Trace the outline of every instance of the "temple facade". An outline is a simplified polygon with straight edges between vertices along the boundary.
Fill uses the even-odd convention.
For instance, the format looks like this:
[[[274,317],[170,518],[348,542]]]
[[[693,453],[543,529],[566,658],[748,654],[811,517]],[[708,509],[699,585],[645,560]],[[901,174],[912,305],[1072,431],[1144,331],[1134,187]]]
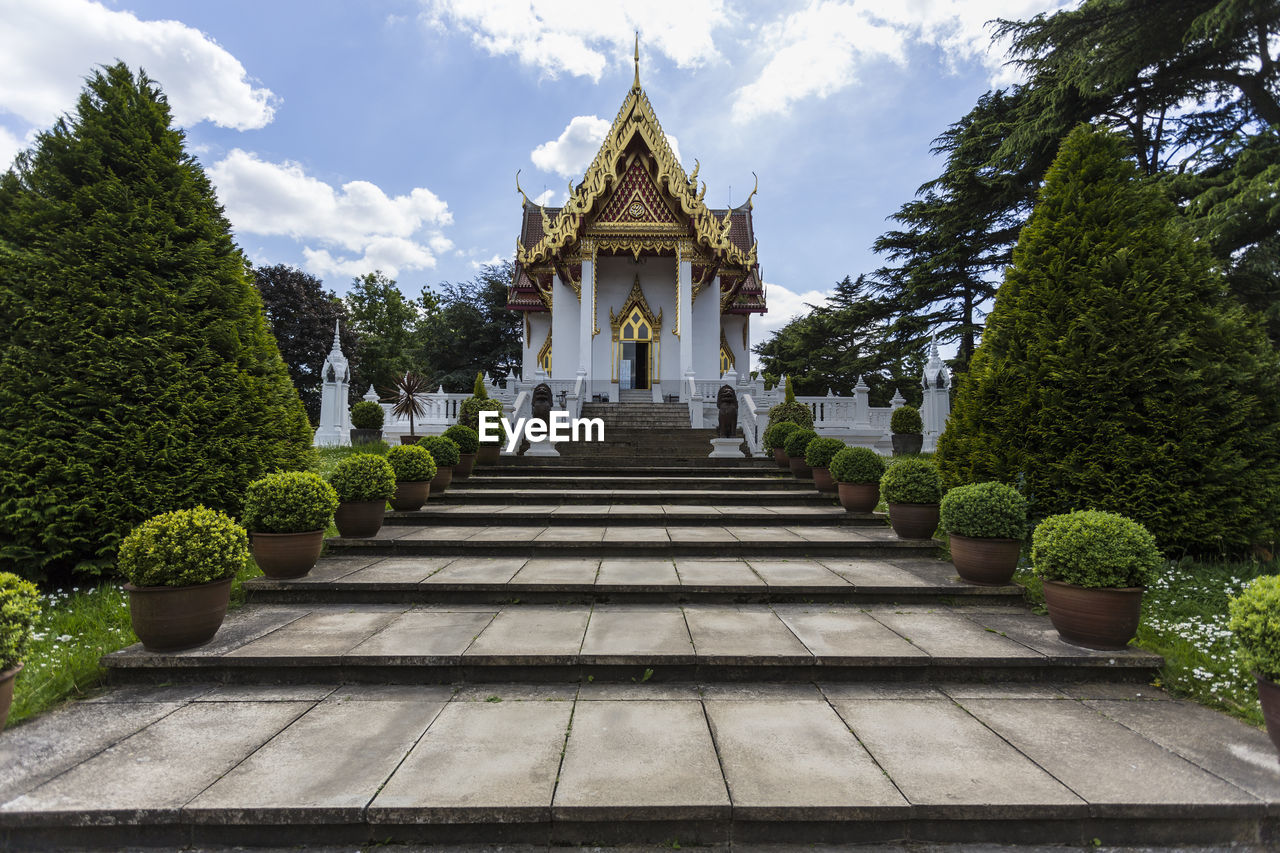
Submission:
[[[704,204],[706,185],[698,186],[698,166],[688,175],[675,156],[639,81],[638,48],[634,83],[583,180],[573,186],[563,208],[533,204],[522,191],[523,215],[508,308],[523,312],[523,381],[582,379],[583,396],[614,400],[655,400],[687,396],[688,380],[718,380],[725,372],[746,373],[750,347],[749,315],[767,311],[752,220],[754,191],[740,207],[714,210]]]

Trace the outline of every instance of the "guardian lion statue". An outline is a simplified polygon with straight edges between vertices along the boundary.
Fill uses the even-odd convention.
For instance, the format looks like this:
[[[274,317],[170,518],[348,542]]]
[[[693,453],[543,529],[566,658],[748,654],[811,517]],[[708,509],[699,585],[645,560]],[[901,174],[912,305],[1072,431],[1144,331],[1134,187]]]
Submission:
[[[552,390],[548,384],[542,383],[535,387],[532,394],[531,411],[532,418],[543,422],[549,429],[551,420],[550,415],[553,404],[553,395]]]
[[[732,438],[736,435],[738,423],[738,400],[736,391],[728,384],[722,386],[717,395],[717,404],[719,415],[717,431],[717,436],[721,438]]]

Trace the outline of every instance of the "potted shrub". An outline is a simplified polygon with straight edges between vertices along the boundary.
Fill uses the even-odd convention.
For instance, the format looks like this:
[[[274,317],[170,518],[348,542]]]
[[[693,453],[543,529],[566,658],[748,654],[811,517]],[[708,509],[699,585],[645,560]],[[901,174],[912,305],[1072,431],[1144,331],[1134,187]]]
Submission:
[[[888,466],[880,481],[881,494],[888,505],[890,522],[898,537],[906,539],[927,539],[933,536],[939,522],[939,505],[942,495],[941,477],[935,465],[929,459],[918,457],[904,457]]]
[[[833,494],[837,492],[837,488],[828,470],[831,460],[840,450],[847,449],[847,445],[839,439],[827,437],[819,437],[810,441],[805,450],[805,463],[812,471],[812,475],[818,491]]]
[[[785,451],[785,440],[794,431],[801,428],[799,424],[789,421],[780,421],[767,426],[762,438],[765,449],[772,451],[774,460],[782,470],[790,470],[789,460]]]
[[[355,454],[340,461],[328,479],[338,495],[339,505],[334,518],[341,537],[348,538],[363,538],[375,536],[382,525],[386,503],[393,495],[396,487],[394,471],[385,458],[374,454]]]
[[[904,405],[892,412],[890,423],[894,456],[919,454],[923,444],[923,423],[919,412],[914,406]]]
[[[123,586],[128,595],[132,628],[147,650],[172,651],[201,645],[214,637],[226,614],[233,578],[246,563],[249,553],[247,532],[223,513],[200,506],[193,509],[174,511],[155,516],[133,529],[121,542],[117,566],[128,582]]]
[[[829,465],[829,472],[836,485],[840,503],[848,511],[868,513],[873,512],[880,498],[880,481],[885,469],[885,462],[878,453],[868,447],[847,447],[835,454]]]
[[[399,418],[408,417],[410,429],[409,436],[400,436],[401,444],[411,445],[416,443],[418,439],[415,433],[415,418],[422,416],[427,412],[420,396],[430,393],[430,389],[425,378],[411,372],[405,372],[402,376],[398,377],[391,388],[382,393],[392,404],[392,414]]]
[[[460,462],[460,454],[458,445],[450,439],[443,436],[430,436],[420,440],[419,445],[427,450],[431,454],[436,465],[437,472],[435,476],[430,482],[430,492],[440,494],[451,484],[455,467]]]
[[[1280,576],[1265,576],[1254,579],[1240,595],[1232,598],[1229,605],[1230,619],[1228,627],[1235,635],[1243,661],[1255,677],[1267,732],[1275,746],[1280,750],[1280,671]]]
[[[769,411],[769,426],[785,421],[795,423],[804,428],[812,428],[814,421],[813,413],[808,406],[798,403],[794,394],[789,376],[785,388],[784,402],[772,407]]]
[[[498,463],[501,450],[507,439],[506,429],[499,420],[496,431],[497,437],[489,440],[480,439],[477,432],[478,446],[476,458],[476,465],[493,465]],[[503,413],[503,406],[500,401],[493,399],[482,400],[478,411],[495,411],[500,418]]]
[[[403,445],[389,449],[386,458],[395,473],[395,491],[391,499],[391,504],[394,509],[400,511],[411,511],[420,509],[429,497],[431,480],[436,476],[437,468],[433,456],[427,449],[419,446]]]
[[[475,430],[462,424],[457,424],[445,430],[443,436],[456,444],[459,450],[460,460],[454,468],[453,479],[466,479],[474,468],[477,449],[479,445],[478,436]]]
[[[356,403],[352,408],[350,415],[352,427],[350,431],[350,439],[352,446],[375,443],[381,440],[381,431],[384,421],[385,414],[383,408],[377,403],[367,400]]]
[[[304,576],[316,564],[321,552],[324,534],[338,506],[338,497],[333,487],[316,474],[308,472],[282,472],[268,475],[249,484],[246,490],[244,506],[244,525],[249,530],[254,559],[267,577],[284,579]]]
[[[1141,524],[1116,513],[1087,510],[1052,516],[1039,523],[1033,534],[1031,558],[1035,572],[1044,582],[1044,596],[1051,621],[1063,640],[1089,648],[1111,650],[1124,648],[1137,631],[1143,589],[1155,580],[1162,562],[1154,537]]]
[[[13,699],[15,679],[23,667],[24,656],[40,611],[40,596],[36,586],[11,573],[3,572],[0,576],[0,731],[7,721]]]
[[[799,479],[805,480],[812,479],[812,472],[805,462],[805,452],[809,443],[818,437],[816,432],[811,429],[800,428],[794,431],[787,437],[784,447],[789,459],[789,467],[793,474]]]
[[[972,583],[992,585],[1007,584],[1016,570],[1027,525],[1027,505],[1023,496],[1010,486],[996,482],[984,482],[952,488],[943,497],[940,508],[941,525],[948,534],[952,560],[961,578]]]

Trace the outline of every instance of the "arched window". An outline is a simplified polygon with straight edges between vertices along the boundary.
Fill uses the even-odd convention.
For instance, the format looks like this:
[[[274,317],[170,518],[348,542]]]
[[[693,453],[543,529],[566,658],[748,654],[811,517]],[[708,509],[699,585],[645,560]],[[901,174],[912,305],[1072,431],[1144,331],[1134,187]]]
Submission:
[[[652,330],[639,307],[634,307],[620,328],[620,339],[626,341],[647,341],[652,339]]]
[[[720,372],[722,375],[726,373],[735,366],[734,358],[732,354],[726,347],[722,346],[720,350]]]

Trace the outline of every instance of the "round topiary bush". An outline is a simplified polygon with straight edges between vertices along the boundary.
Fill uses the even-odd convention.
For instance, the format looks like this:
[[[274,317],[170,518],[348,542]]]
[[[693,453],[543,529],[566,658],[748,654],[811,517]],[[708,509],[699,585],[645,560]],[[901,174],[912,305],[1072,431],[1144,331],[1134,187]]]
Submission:
[[[1031,558],[1035,573],[1044,580],[1053,580],[1088,588],[1115,588],[1146,587],[1154,582],[1163,562],[1154,538],[1144,526],[1119,514],[1094,510],[1084,510],[1047,517],[1033,532]]]
[[[35,623],[41,611],[39,591],[35,585],[11,573],[0,573],[0,672],[11,669],[23,661]]]
[[[419,440],[418,446],[425,448],[432,456],[436,464],[437,469],[451,467],[457,464],[460,460],[460,451],[457,443],[443,435],[438,436],[429,436]]]
[[[389,462],[382,456],[371,454],[355,454],[344,459],[338,464],[329,479],[341,502],[351,503],[389,500],[395,491],[395,474]]]
[[[247,532],[222,512],[199,506],[193,509],[173,511],[155,516],[136,527],[122,540],[117,568],[136,587],[200,585],[232,577],[244,566],[249,555]]]
[[[986,482],[957,487],[948,491],[942,499],[940,510],[940,521],[947,533],[974,538],[1024,539],[1027,526],[1027,504],[1025,498],[1009,485],[996,482]]]
[[[445,430],[443,436],[456,444],[460,452],[464,454],[476,452],[479,444],[478,436],[475,430],[462,424],[457,424]]]
[[[918,434],[923,432],[923,423],[919,411],[911,405],[903,405],[892,412],[890,423],[891,432],[895,434]]]
[[[437,474],[437,466],[432,455],[427,449],[417,445],[403,445],[390,448],[385,458],[391,464],[397,482],[419,482],[431,480]]]
[[[769,450],[784,448],[786,438],[794,431],[801,428],[799,424],[792,421],[780,421],[767,427],[763,435],[762,440],[765,448]]]
[[[882,457],[873,450],[866,447],[847,447],[835,454],[829,465],[829,473],[834,481],[855,484],[878,483],[885,470],[885,463]]]
[[[245,495],[244,526],[254,533],[299,533],[326,529],[332,520],[339,501],[335,489],[319,476],[309,472],[285,472],[268,475],[249,484]]]
[[[790,422],[795,423],[804,428],[812,428],[814,421],[813,413],[808,406],[797,402],[784,402],[773,407],[769,411],[769,426],[782,422]]]
[[[470,410],[471,416],[464,419],[460,408],[459,422],[469,426],[474,422],[474,428],[479,438],[479,419],[480,413],[485,411],[496,412],[500,419],[504,411],[503,404],[498,400],[490,398],[476,400]],[[499,419],[495,422],[497,437],[487,440],[479,439],[481,444],[497,444],[505,442],[507,433]],[[468,401],[464,401],[463,409],[467,408]]]
[[[1227,627],[1235,634],[1246,667],[1272,682],[1280,680],[1280,576],[1257,577],[1237,596],[1231,599],[1229,605],[1230,620]]]
[[[368,400],[364,400],[355,404],[351,409],[350,416],[352,427],[358,429],[381,429],[384,423],[385,413],[381,405]]]
[[[839,451],[847,448],[844,442],[838,439],[827,437],[819,437],[810,441],[806,447],[804,455],[806,465],[812,468],[827,468],[833,458]]]
[[[888,467],[880,481],[882,496],[887,503],[910,504],[938,504],[942,496],[942,482],[937,468],[929,459],[918,457],[901,457]]]
[[[784,450],[789,458],[803,458],[808,445],[812,441],[817,438],[816,432],[810,429],[801,428],[794,431],[785,439]]]

